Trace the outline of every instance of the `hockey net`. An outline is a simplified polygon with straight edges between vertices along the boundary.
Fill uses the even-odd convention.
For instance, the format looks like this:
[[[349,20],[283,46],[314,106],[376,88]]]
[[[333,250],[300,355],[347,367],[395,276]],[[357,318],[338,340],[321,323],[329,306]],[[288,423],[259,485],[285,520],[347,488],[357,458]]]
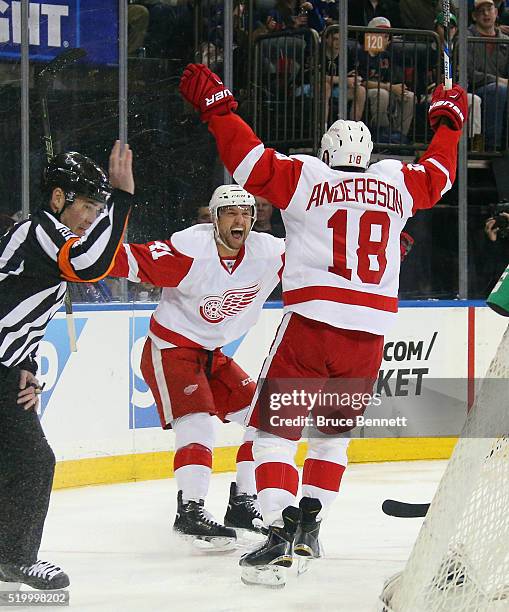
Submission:
[[[435,495],[404,571],[390,579],[384,586],[379,609],[386,612],[496,612],[509,609],[509,435],[509,376],[509,327],[505,333],[487,373]]]

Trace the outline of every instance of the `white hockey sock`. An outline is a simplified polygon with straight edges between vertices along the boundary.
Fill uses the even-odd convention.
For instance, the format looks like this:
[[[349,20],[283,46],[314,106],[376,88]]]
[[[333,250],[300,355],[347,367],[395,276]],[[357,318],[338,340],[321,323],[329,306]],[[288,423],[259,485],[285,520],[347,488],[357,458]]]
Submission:
[[[294,461],[297,443],[269,434],[256,432],[253,447],[253,454],[255,459],[256,481],[260,506],[265,525],[283,525],[281,514],[282,510],[290,505],[294,505],[298,486],[298,474]]]
[[[253,427],[248,427],[245,433],[243,442],[238,451],[236,459],[236,470],[237,468],[236,478],[237,492],[252,495],[256,495],[255,467],[252,449],[255,430]]]

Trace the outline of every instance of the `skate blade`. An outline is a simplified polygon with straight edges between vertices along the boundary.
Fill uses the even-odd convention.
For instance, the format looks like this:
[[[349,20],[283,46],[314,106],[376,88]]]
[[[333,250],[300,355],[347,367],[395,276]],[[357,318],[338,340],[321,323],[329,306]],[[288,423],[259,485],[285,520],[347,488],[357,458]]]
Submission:
[[[262,533],[246,529],[237,528],[235,529],[237,536],[237,548],[244,549],[251,548],[256,545],[264,541],[265,537]]]
[[[228,552],[235,549],[237,543],[236,539],[224,537],[196,537],[190,536],[190,540],[193,547],[201,552]]]
[[[298,576],[299,576],[307,572],[311,567],[314,561],[318,560],[323,558],[323,550],[321,545],[319,542],[319,549],[318,554],[319,555],[315,556],[311,548],[303,544],[298,546],[294,549],[294,553],[297,559],[297,572]]]
[[[311,567],[314,560],[315,560],[314,557],[309,557],[300,556],[299,558],[298,556],[297,567],[297,575],[300,576],[307,572]]]
[[[22,585],[22,583],[18,582],[10,582],[0,581],[0,592],[11,591],[19,591]]]
[[[261,586],[266,588],[277,589],[285,588],[286,580],[287,568],[285,567],[275,565],[257,566],[256,567],[248,566],[242,566],[241,577],[241,581],[248,586]]]

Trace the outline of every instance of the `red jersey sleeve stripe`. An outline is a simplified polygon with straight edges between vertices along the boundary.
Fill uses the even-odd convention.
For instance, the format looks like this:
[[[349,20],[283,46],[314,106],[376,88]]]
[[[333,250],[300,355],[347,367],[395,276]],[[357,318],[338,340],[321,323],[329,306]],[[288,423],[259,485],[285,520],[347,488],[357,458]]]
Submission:
[[[432,164],[436,167],[443,172],[446,178],[446,182],[445,187],[441,190],[440,195],[443,196],[446,192],[450,190],[452,186],[452,184],[448,170],[439,162],[435,158],[430,158],[426,160],[426,161]]]
[[[240,186],[244,187],[254,166],[259,161],[265,150],[265,148],[261,143],[253,148],[239,164],[233,173],[233,177]]]
[[[234,176],[235,180],[251,194],[264,197],[273,205],[282,209],[286,208],[292,199],[301,176],[303,164],[301,160],[283,155],[271,149],[265,148],[259,139],[248,125],[239,117],[233,113],[220,116],[213,116],[209,123],[209,130],[215,137],[220,157],[229,172]]]
[[[229,113],[226,115],[214,115],[208,123],[209,130],[216,139],[218,150],[221,158],[228,171],[233,175],[237,168],[250,152],[259,145],[263,146],[260,140],[254,133],[250,127],[237,115],[233,113]]]
[[[140,278],[138,276],[139,268],[138,263],[131,250],[131,246],[129,244],[125,244],[124,246],[126,254],[127,260],[127,277],[129,281],[136,282],[140,282]]]

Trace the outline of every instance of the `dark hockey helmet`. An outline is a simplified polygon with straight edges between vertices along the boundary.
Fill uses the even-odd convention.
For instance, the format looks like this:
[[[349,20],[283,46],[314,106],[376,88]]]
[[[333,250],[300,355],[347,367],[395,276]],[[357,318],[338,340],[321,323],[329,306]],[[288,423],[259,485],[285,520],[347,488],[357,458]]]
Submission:
[[[66,152],[54,156],[48,163],[43,172],[42,183],[42,191],[49,196],[55,188],[59,187],[64,191],[66,198],[66,205],[72,204],[77,196],[87,197],[99,203],[106,204],[111,195],[112,188],[104,171],[91,159],[77,152]]]

